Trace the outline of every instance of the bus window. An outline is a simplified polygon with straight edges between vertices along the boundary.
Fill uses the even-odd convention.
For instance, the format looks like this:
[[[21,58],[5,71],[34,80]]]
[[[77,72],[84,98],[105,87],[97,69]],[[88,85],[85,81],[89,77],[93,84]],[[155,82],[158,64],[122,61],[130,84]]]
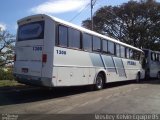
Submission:
[[[114,55],[115,51],[114,53],[114,43],[109,41],[108,42],[108,53]]]
[[[74,48],[80,49],[80,31],[70,28],[69,29],[68,36],[69,40],[68,38],[69,42],[69,47]]]
[[[43,39],[44,37],[44,21],[36,21],[38,22],[34,22],[26,24],[19,26],[18,35],[18,41],[30,40],[39,39]]]
[[[60,25],[59,27],[58,34],[58,40],[59,38],[58,42],[60,46],[68,47],[67,46],[67,42],[68,34],[67,36],[68,30],[68,28],[64,26]]]
[[[126,53],[125,51],[126,55],[126,58],[129,59],[129,48],[126,48]]]
[[[133,51],[134,50],[130,49],[129,50],[130,59],[134,59]]]
[[[108,41],[104,40],[102,40],[102,47],[103,45],[102,51],[105,53],[107,53],[108,43]]]
[[[120,51],[122,59],[123,58],[125,58],[125,47],[124,46],[120,46]]]
[[[155,53],[151,52],[151,60],[155,61]]]
[[[97,51],[100,52],[101,50],[101,39],[97,37],[93,36],[93,51]]]
[[[119,57],[120,57],[120,45],[118,44],[116,44],[116,56]]]
[[[83,50],[88,51],[92,51],[92,36],[88,34],[84,33],[83,32],[82,39],[83,43],[82,41],[83,46]]]
[[[159,61],[159,57],[158,53],[154,54],[156,55],[155,58],[156,56],[156,61]]]

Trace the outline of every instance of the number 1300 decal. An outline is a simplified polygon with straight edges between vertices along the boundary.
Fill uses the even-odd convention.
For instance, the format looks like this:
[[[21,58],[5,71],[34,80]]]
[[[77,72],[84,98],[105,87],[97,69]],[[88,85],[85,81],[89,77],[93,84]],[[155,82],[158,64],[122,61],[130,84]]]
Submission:
[[[56,53],[62,55],[66,55],[66,51],[60,50],[56,50]]]

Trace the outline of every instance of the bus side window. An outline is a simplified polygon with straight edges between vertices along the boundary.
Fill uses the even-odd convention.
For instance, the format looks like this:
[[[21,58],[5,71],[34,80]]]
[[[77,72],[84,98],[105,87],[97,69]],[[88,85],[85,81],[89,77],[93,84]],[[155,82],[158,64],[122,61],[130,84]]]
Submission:
[[[115,51],[114,46],[115,46],[113,42],[109,41],[108,42],[108,52],[109,54],[114,55],[115,53],[115,52],[114,49]]]
[[[101,50],[101,39],[97,37],[93,36],[93,51],[95,51],[100,52]]]
[[[121,57],[124,58],[125,58],[125,47],[124,46],[120,46]]]
[[[80,31],[70,28],[69,27],[68,37],[69,43],[69,47],[73,48],[80,49]]]
[[[68,28],[64,26],[60,25],[59,24],[58,31],[58,45],[62,46],[67,47],[67,43],[68,33]]]
[[[106,40],[102,40],[102,51],[103,53],[107,53],[108,43],[108,41]]]
[[[125,55],[128,60],[130,56],[129,55],[129,48],[126,48],[126,52],[124,53],[127,55]]]
[[[130,59],[134,59],[133,50],[131,49],[129,49],[129,53],[130,57],[129,56]]]
[[[151,52],[151,60],[155,61],[155,53]]]
[[[116,44],[116,56],[119,57],[120,57],[120,45],[118,44]]]
[[[88,34],[84,33],[82,35],[82,47],[84,51],[90,51],[91,53],[92,49],[92,36]]]

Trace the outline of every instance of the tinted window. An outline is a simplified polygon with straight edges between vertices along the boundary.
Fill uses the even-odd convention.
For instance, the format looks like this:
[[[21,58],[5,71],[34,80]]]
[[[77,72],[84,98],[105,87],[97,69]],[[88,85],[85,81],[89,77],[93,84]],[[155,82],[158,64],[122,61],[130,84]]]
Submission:
[[[102,47],[103,45],[102,51],[105,53],[107,53],[108,44],[109,43],[105,40],[102,41]]]
[[[100,38],[97,37],[93,37],[93,50],[96,51],[101,51],[101,42]]]
[[[128,58],[130,58],[129,53],[129,48],[126,48],[126,58],[130,59]]]
[[[60,46],[64,46],[67,47],[67,42],[68,34],[67,36],[68,30],[68,28],[64,26],[59,26],[58,39],[59,37],[59,44]]]
[[[156,61],[159,61],[159,57],[158,53],[154,54],[156,55]]]
[[[151,60],[155,61],[155,53],[152,52],[151,55]]]
[[[108,42],[108,53],[114,55],[114,43],[109,41]]]
[[[130,49],[129,50],[130,59],[134,59],[134,56],[133,51],[134,50]]]
[[[80,32],[77,30],[70,28],[69,29],[68,35],[69,43],[69,47],[74,48],[80,48]]]
[[[120,46],[121,51],[120,49],[121,55],[121,57],[125,58],[125,47],[124,46]]]
[[[39,39],[43,39],[44,37],[44,21],[37,21],[39,22],[34,22],[26,24],[19,26],[18,33],[18,41],[30,40]]]
[[[116,44],[116,56],[120,57],[120,45],[118,44]]]
[[[83,43],[83,49],[87,51],[92,51],[92,36],[87,34],[83,33],[83,39],[82,37]]]

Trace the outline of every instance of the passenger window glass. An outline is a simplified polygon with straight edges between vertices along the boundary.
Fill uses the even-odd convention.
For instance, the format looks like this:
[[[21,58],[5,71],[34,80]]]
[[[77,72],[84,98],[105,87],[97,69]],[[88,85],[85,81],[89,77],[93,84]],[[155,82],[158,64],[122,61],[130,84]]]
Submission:
[[[151,60],[155,61],[155,55],[152,51],[151,56]]]
[[[120,57],[120,45],[118,44],[116,44],[116,56],[119,57]]]
[[[114,43],[109,41],[108,42],[108,53],[114,55]]]
[[[64,26],[59,26],[58,39],[59,37],[59,44],[60,46],[64,46],[67,47],[67,34],[68,28]]]
[[[80,32],[77,30],[70,28],[69,29],[69,34],[68,32],[69,38],[69,47],[74,48],[78,48],[79,50],[80,46]]]
[[[83,33],[83,39],[82,37],[83,43],[83,49],[86,51],[92,51],[92,36],[87,34]]]
[[[120,47],[121,51],[120,50],[121,53],[121,57],[125,58],[125,47],[123,46]]]
[[[102,41],[103,47],[103,52],[106,53],[107,53],[108,44],[109,43],[105,40]]]
[[[93,37],[93,50],[96,51],[100,52],[101,50],[101,42],[100,38],[97,37]]]
[[[129,58],[129,48],[126,48],[126,58],[130,59]]]
[[[133,50],[131,49],[129,50],[130,58],[130,59],[134,59]]]

